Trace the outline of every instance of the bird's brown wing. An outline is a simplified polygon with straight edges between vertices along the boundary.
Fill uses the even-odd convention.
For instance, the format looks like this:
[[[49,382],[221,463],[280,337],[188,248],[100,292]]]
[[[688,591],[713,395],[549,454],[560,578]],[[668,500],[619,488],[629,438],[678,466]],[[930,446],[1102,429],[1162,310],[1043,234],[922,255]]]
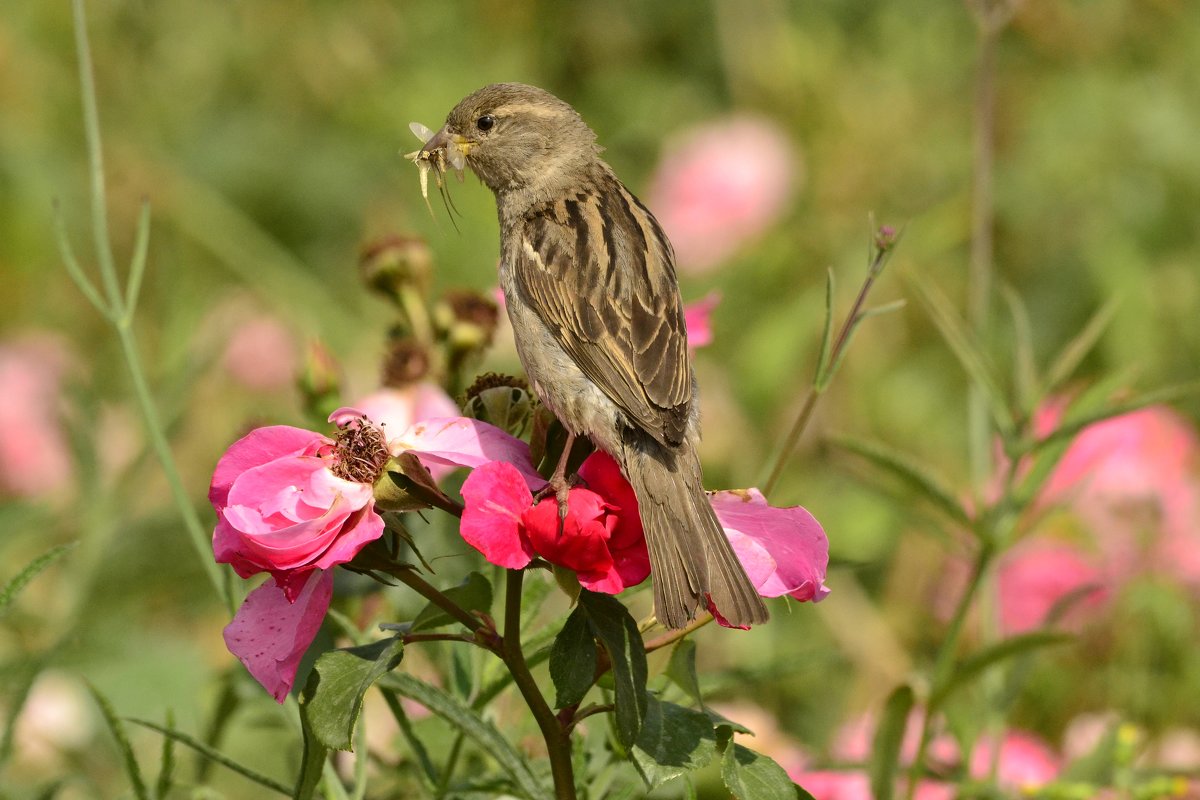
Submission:
[[[587,190],[545,206],[525,218],[512,266],[518,291],[585,375],[624,411],[629,420],[666,446],[683,442],[692,398],[691,370],[683,311],[675,274],[672,249],[656,220],[616,178],[606,174]]]

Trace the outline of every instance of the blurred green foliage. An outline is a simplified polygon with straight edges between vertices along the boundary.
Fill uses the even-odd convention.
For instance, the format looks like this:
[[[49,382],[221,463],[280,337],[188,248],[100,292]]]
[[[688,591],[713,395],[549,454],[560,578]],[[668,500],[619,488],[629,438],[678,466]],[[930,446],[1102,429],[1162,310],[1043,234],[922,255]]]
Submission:
[[[127,254],[141,198],[153,205],[150,265],[136,332],[179,459],[198,506],[219,452],[251,424],[304,422],[295,391],[251,392],[220,369],[231,300],[282,317],[298,338],[320,337],[344,362],[353,388],[372,389],[389,311],[362,288],[354,266],[363,243],[391,232],[427,237],[437,260],[437,287],[493,287],[498,235],[491,196],[472,179],[453,188],[461,232],[423,208],[412,167],[397,154],[415,147],[406,125],[416,119],[434,128],[457,99],[484,83],[514,79],[541,85],[571,102],[595,128],[611,162],[633,190],[641,192],[670,134],[734,110],[765,114],[789,131],[806,171],[786,220],[709,276],[682,276],[685,299],[720,288],[714,344],[697,357],[706,418],[705,469],[711,488],[756,484],[811,377],[821,324],[824,268],[838,273],[843,308],[865,267],[869,216],[908,227],[893,269],[917,272],[964,298],[970,209],[974,23],[961,3],[620,2],[173,2],[123,1],[89,4],[116,246]],[[102,419],[130,406],[127,376],[107,327],[69,282],[53,244],[52,201],[58,200],[76,241],[87,242],[87,177],[68,3],[4,1],[0,22],[0,281],[6,298],[0,336],[47,329],[64,337],[73,353],[68,421],[79,460],[72,491],[48,504],[11,502],[0,508],[2,578],[54,544],[80,538],[84,545],[28,588],[0,627],[1,683],[16,687],[44,652],[56,667],[88,676],[123,714],[161,720],[171,706],[182,730],[201,730],[217,692],[213,676],[231,668],[219,634],[226,617],[182,536],[161,477],[129,421],[130,466],[115,473],[96,466],[121,443],[98,439]],[[1080,378],[1145,388],[1195,378],[1200,369],[1200,15],[1187,0],[1052,0],[1024,3],[999,43],[996,163],[996,277],[1028,303],[1038,358],[1049,359],[1109,297],[1121,306]],[[849,478],[845,465],[818,446],[819,435],[837,430],[880,439],[958,476],[966,474],[966,378],[917,304],[865,325],[773,501],[804,504],[824,523],[832,544],[831,597],[822,607],[777,608],[773,624],[741,636],[737,648],[701,648],[706,683],[774,711],[786,731],[819,752],[839,721],[874,703],[915,665],[926,665],[937,635],[931,612],[947,548],[896,499]],[[1172,587],[1138,589],[1105,629],[1037,673],[1015,719],[1054,739],[1075,712],[1113,708],[1155,729],[1200,723],[1200,665],[1193,600]],[[116,758],[99,739],[58,765],[84,795],[111,796],[122,785]],[[281,746],[264,749],[253,725],[237,727],[225,747],[279,777],[295,770]],[[1013,334],[997,298],[989,347],[1003,364]],[[514,370],[512,349],[500,348],[486,366]],[[904,296],[901,282],[885,279],[876,301]],[[1091,646],[1115,660],[1100,670],[1088,670]],[[136,730],[138,751],[154,752],[157,736]],[[25,772],[13,777],[24,788],[54,776]],[[231,797],[245,787],[222,776]]]

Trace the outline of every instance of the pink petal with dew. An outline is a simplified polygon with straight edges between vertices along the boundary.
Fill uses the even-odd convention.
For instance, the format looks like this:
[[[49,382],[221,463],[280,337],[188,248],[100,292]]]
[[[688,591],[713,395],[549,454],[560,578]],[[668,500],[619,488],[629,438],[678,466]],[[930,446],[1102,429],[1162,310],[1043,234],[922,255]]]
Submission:
[[[288,601],[281,589],[271,580],[256,589],[248,595],[232,621],[223,631],[223,637],[230,652],[240,659],[251,674],[279,703],[283,702],[293,685],[300,660],[314,639],[326,614],[332,595],[332,572],[316,570],[309,577],[294,603]]]
[[[289,426],[271,426],[255,429],[229,447],[217,463],[210,488],[209,498],[214,506],[226,505],[229,490],[237,477],[247,470],[281,457],[314,454],[323,446],[331,445],[332,441],[317,433]]]
[[[460,533],[465,541],[484,555],[489,562],[507,568],[518,569],[529,565],[534,552],[521,533],[521,518],[532,502],[532,496],[525,479],[515,467],[505,462],[491,462],[478,467],[466,479],[461,490],[465,505],[460,524]]]
[[[684,316],[689,348],[695,349],[706,346],[712,342],[713,336],[711,320],[712,313],[721,300],[721,294],[717,291],[711,291],[703,299],[684,305]]]
[[[405,451],[411,451],[417,454],[426,466],[437,465],[476,468],[492,462],[506,462],[514,468],[530,489],[538,489],[546,484],[532,463],[528,444],[498,428],[482,421],[461,417],[422,420],[398,436],[389,440],[389,447],[394,454]]]
[[[710,501],[740,560],[744,557],[747,568],[756,571],[751,576],[759,593],[766,598],[788,595],[797,600],[821,601],[829,592],[824,583],[828,559],[828,541],[822,528],[809,512],[801,507],[777,508],[770,506],[757,488],[743,491],[725,491],[713,493]],[[775,562],[768,570],[766,557]]]

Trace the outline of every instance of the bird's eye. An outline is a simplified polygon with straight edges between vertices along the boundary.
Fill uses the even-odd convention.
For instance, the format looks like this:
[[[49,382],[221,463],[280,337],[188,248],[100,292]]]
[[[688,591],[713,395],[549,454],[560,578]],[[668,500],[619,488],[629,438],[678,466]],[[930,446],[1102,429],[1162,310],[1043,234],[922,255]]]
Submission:
[[[485,132],[493,128],[495,124],[495,120],[493,116],[489,115],[483,115],[476,120],[476,127],[481,131]]]

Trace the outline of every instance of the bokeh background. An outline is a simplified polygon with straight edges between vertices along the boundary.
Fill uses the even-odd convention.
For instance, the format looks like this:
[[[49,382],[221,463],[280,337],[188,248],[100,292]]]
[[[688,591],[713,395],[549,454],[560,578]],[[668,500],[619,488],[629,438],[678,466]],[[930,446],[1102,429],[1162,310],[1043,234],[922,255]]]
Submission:
[[[88,3],[108,172],[110,217],[119,262],[128,261],[139,202],[152,204],[149,268],[134,331],[187,486],[201,511],[211,469],[226,445],[254,423],[305,423],[294,379],[311,341],[321,341],[342,363],[348,397],[374,389],[391,311],[361,285],[355,264],[364,245],[392,233],[426,238],[436,261],[435,288],[494,288],[498,234],[492,196],[472,178],[453,188],[458,231],[436,202],[431,217],[401,152],[416,149],[409,121],[436,127],[456,100],[487,82],[514,80],[538,84],[571,102],[595,129],[615,170],[664,220],[676,244],[685,300],[720,292],[711,344],[697,355],[705,418],[704,462],[710,488],[758,485],[811,380],[823,322],[826,268],[837,276],[837,308],[846,309],[864,273],[874,223],[904,228],[901,245],[873,300],[911,299],[903,274],[919,274],[966,308],[978,37],[972,11],[960,2],[423,2],[116,2]],[[201,731],[232,659],[219,637],[226,618],[185,538],[157,464],[149,453],[115,336],[67,277],[54,242],[54,203],[89,264],[88,177],[69,4],[2,0],[0,19],[0,341],[0,581],[57,542],[81,544],[28,588],[0,621],[0,719],[40,673],[0,780],[0,796],[21,797],[59,776],[77,796],[117,796],[123,785],[117,759],[79,677],[99,686],[122,714],[161,720],[169,707],[181,729]],[[1197,379],[1200,365],[1200,15],[1187,0],[1047,0],[1020,4],[997,44],[995,64],[995,288],[985,349],[1008,375],[1015,333],[1000,291],[1013,290],[1027,305],[1035,359],[1047,363],[1104,303],[1118,299],[1111,322],[1077,375],[1076,387],[1108,381],[1114,394]],[[760,745],[797,770],[833,757],[846,724],[873,710],[896,683],[928,666],[954,595],[962,543],[823,440],[833,432],[877,440],[930,464],[968,495],[967,378],[917,302],[865,324],[772,501],[807,506],[827,528],[832,558],[825,603],[774,607],[773,623],[743,636],[710,629],[699,636],[706,681],[729,707],[756,716]],[[1195,573],[1135,569],[1081,624],[1079,643],[1039,658],[1009,720],[1061,759],[1081,717],[1133,721],[1151,743],[1174,742],[1184,771],[1200,769],[1200,664]],[[295,763],[287,733],[249,716],[230,735],[228,750],[283,778]],[[1196,397],[1180,399],[1164,435],[1181,455],[1180,484],[1195,488]],[[502,338],[480,368],[516,369],[514,353]],[[229,797],[252,796],[238,777],[213,776]],[[137,731],[135,746],[152,753],[158,737]],[[1096,532],[1073,521],[1075,541]],[[1161,514],[1138,530],[1154,536]]]

